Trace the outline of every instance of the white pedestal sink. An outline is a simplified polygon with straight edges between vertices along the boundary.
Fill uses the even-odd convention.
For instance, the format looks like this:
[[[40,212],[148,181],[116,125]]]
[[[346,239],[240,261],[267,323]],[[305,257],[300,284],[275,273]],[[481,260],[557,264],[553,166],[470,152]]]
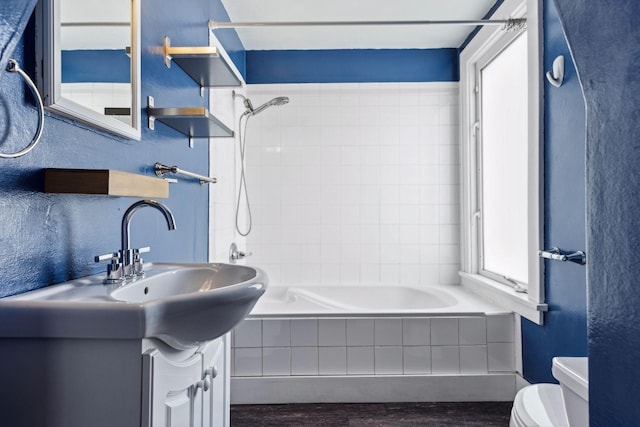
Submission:
[[[257,268],[228,264],[204,263],[152,263],[145,266],[145,277],[121,284],[103,285],[104,274],[96,275],[78,279],[10,297],[0,299],[0,337],[27,338],[156,338],[177,349],[187,349],[222,336],[247,316],[259,298],[265,291],[268,282],[266,274]]]

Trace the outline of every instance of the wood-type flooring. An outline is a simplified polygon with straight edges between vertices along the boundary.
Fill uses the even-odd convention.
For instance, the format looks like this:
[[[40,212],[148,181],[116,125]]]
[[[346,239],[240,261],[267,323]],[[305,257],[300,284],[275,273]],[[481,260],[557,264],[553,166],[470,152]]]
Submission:
[[[347,426],[351,427],[370,426],[374,427],[443,426],[459,427],[475,426],[479,427],[490,426],[508,427],[512,402],[456,402],[454,403],[390,403],[368,404],[296,404],[274,405],[232,405],[231,410],[231,427],[255,427],[268,426],[291,427],[310,427],[317,426],[330,427]]]

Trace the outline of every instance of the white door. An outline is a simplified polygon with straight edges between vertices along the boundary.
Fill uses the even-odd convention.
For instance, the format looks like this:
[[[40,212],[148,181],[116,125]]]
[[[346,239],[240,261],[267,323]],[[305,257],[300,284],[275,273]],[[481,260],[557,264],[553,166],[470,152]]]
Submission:
[[[144,374],[143,395],[144,408],[143,413],[143,426],[158,427],[202,427],[203,384],[202,380],[202,356],[199,352],[184,361],[175,361],[167,359],[159,350],[153,349],[143,354],[143,370]]]

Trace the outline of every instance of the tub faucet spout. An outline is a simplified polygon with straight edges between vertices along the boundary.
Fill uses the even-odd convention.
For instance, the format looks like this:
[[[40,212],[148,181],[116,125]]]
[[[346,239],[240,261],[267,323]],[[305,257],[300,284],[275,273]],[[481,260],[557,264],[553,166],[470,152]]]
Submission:
[[[153,207],[162,213],[167,223],[169,230],[175,230],[175,219],[168,207],[161,203],[153,200],[140,200],[129,207],[123,215],[121,231],[121,245],[120,260],[123,272],[122,273],[125,278],[129,278],[135,275],[143,275],[142,264],[142,260],[138,255],[144,251],[148,251],[148,247],[138,250],[130,248],[130,223],[133,216],[138,210],[146,206]]]

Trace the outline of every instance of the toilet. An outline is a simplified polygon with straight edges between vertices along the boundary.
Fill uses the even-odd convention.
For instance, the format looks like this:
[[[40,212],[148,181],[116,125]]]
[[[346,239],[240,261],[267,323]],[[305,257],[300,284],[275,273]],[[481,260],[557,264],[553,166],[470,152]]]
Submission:
[[[536,384],[525,387],[518,392],[515,397],[509,427],[584,427],[588,426],[588,357],[554,357],[552,363],[552,374],[561,384]]]

